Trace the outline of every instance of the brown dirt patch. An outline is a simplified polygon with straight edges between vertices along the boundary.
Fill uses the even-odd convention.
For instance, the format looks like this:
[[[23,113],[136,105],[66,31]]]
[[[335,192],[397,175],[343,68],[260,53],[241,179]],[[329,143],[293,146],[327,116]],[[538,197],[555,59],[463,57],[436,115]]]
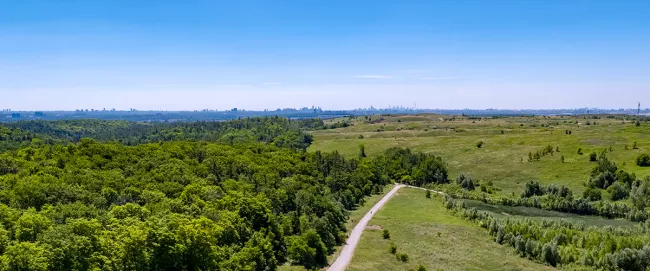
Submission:
[[[365,228],[368,230],[383,230],[383,228],[381,226],[377,225],[370,225]]]

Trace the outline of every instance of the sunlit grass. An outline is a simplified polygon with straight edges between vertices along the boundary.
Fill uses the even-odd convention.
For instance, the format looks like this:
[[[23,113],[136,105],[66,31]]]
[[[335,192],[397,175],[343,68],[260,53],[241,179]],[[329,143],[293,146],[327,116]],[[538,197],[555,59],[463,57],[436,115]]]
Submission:
[[[375,216],[368,225],[377,225],[390,232],[391,240],[383,240],[381,230],[366,230],[363,234],[352,261],[347,270],[414,270],[421,264],[428,270],[543,270],[552,268],[518,257],[511,248],[496,244],[483,229],[450,213],[445,209],[439,196],[435,195],[430,199],[426,198],[424,191],[408,188],[402,188]],[[389,251],[390,241],[395,243],[398,249],[398,253],[406,253],[409,258],[408,262],[404,263],[397,260]]]
[[[608,156],[626,171],[635,172],[639,178],[650,174],[650,167],[638,167],[635,163],[636,157],[642,153],[650,153],[650,124],[644,123],[639,127],[634,126],[632,122],[623,123],[619,120],[602,118],[594,120],[571,117],[560,118],[524,117],[481,120],[472,120],[440,121],[435,114],[427,117],[419,116],[412,122],[408,116],[396,117],[385,117],[384,122],[373,124],[362,123],[358,117],[355,125],[350,127],[313,132],[314,142],[309,150],[336,151],[348,157],[357,157],[359,145],[363,143],[367,155],[377,155],[392,147],[409,147],[416,150],[440,155],[448,163],[451,177],[455,178],[459,173],[464,173],[476,179],[490,180],[506,194],[519,194],[527,180],[536,180],[546,184],[565,184],[576,193],[581,193],[594,163],[589,161],[588,156],[589,152],[600,152],[611,147]],[[559,147],[560,152],[542,157],[540,161],[528,162],[528,153],[538,151],[548,145]],[[475,146],[478,141],[486,142],[480,149]],[[598,125],[585,125],[588,120],[592,124],[595,120]],[[583,156],[577,153],[578,148],[582,148]],[[572,130],[571,136],[566,134],[565,130]],[[636,141],[638,149],[631,148]],[[565,157],[565,163],[561,162],[560,156]],[[383,128],[383,132],[376,131]]]

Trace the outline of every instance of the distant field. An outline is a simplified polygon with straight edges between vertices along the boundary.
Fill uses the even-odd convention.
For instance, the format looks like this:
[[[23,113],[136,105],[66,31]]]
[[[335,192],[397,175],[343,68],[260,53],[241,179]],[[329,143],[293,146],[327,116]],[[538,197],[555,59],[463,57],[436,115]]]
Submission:
[[[640,177],[650,175],[650,167],[642,168],[635,164],[636,157],[642,153],[650,153],[650,123],[642,122],[640,127],[636,127],[633,122],[606,118],[594,119],[579,117],[511,117],[491,119],[474,119],[426,114],[414,116],[382,116],[371,116],[370,123],[361,116],[348,121],[355,125],[349,127],[312,132],[314,141],[309,150],[336,151],[349,157],[358,156],[359,145],[363,144],[368,155],[376,155],[391,147],[406,147],[439,155],[449,164],[451,179],[464,172],[476,179],[490,180],[506,194],[521,192],[526,181],[536,180],[546,184],[564,184],[579,194],[595,163],[589,161],[589,152],[612,148],[608,156],[626,171],[634,172]],[[560,152],[542,157],[540,161],[528,162],[528,153],[539,151],[547,145],[560,148]],[[484,145],[480,148],[475,147],[478,141],[483,141]],[[582,148],[583,156],[577,153],[578,148]],[[560,161],[560,156],[565,156],[565,164]],[[639,149],[631,149],[635,141]],[[327,122],[333,123],[344,119],[335,119]],[[571,130],[571,135],[566,135],[566,130]]]
[[[551,270],[552,268],[521,258],[510,248],[496,244],[483,229],[449,213],[443,205],[439,196],[434,196],[430,199],[425,198],[425,191],[408,188],[402,188],[375,216],[368,225],[389,230],[392,240],[383,239],[381,230],[375,229],[367,229],[362,236],[351,263],[347,270],[355,271],[380,270],[414,270],[420,265],[425,266],[427,270]],[[407,263],[399,262],[389,251],[391,240],[397,245],[397,253],[406,253],[409,258]]]
[[[467,207],[472,207],[478,210],[487,211],[498,217],[526,218],[536,220],[540,220],[544,219],[549,220],[565,220],[577,223],[581,223],[587,226],[606,227],[604,226],[621,227],[633,227],[639,224],[638,222],[633,222],[629,220],[621,219],[608,219],[597,216],[582,216],[574,214],[546,210],[535,208],[519,206],[515,207],[499,205],[491,205],[475,200],[465,200]]]

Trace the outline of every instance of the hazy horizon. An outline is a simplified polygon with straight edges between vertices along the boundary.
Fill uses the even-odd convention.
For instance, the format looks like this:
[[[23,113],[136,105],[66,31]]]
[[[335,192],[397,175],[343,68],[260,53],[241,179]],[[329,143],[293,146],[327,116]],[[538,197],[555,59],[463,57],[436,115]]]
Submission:
[[[127,112],[133,110],[140,112],[152,111],[169,112],[199,112],[205,110],[222,112],[223,111],[229,111],[235,109],[242,111],[250,111],[259,112],[266,111],[273,112],[271,111],[290,109],[300,110],[304,108],[312,108],[312,106],[301,106],[299,107],[274,108],[250,109],[252,108],[204,108],[186,109],[171,110],[167,109],[135,108],[121,108],[105,107],[99,108],[83,107],[72,109],[53,109],[49,110],[39,109],[26,109],[20,110],[9,108],[0,108],[1,111],[9,110],[12,112],[73,112],[80,110],[91,112],[92,109],[96,112],[116,110],[114,111]],[[546,110],[550,111],[565,110],[571,111],[588,110],[610,110],[614,111],[619,110],[627,110],[637,111],[637,107],[606,108],[596,107],[566,108],[424,108],[420,107],[416,108],[400,105],[391,108],[385,107],[373,107],[347,108],[325,108],[314,106],[313,108],[318,108],[324,111],[344,111],[367,110],[386,110],[393,109],[417,111],[435,110],[446,111],[469,110],[474,110],[478,111],[483,110],[510,111],[527,111]],[[650,111],[649,107],[640,106],[640,111]]]
[[[635,108],[638,101],[646,108],[650,98],[650,1],[456,1],[329,1],[325,4],[299,1],[82,1],[24,1],[7,3],[0,14],[0,108],[16,110],[58,110],[93,109],[187,110],[243,108],[249,110],[310,107],[339,110],[344,109],[397,106],[437,109],[490,108],[512,109]]]

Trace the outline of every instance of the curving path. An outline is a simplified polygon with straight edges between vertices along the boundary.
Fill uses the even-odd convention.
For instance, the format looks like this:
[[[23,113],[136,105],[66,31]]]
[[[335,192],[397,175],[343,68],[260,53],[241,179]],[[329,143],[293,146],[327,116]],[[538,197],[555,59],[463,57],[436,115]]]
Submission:
[[[417,188],[415,189],[427,190],[423,188],[400,184],[396,184],[394,188],[372,207],[370,211],[364,216],[354,228],[350,234],[340,254],[336,260],[326,271],[344,271],[351,261],[353,255],[360,238],[368,223],[371,219],[381,208],[400,188],[404,187]],[[433,190],[428,190],[431,191],[443,195],[443,192]]]

